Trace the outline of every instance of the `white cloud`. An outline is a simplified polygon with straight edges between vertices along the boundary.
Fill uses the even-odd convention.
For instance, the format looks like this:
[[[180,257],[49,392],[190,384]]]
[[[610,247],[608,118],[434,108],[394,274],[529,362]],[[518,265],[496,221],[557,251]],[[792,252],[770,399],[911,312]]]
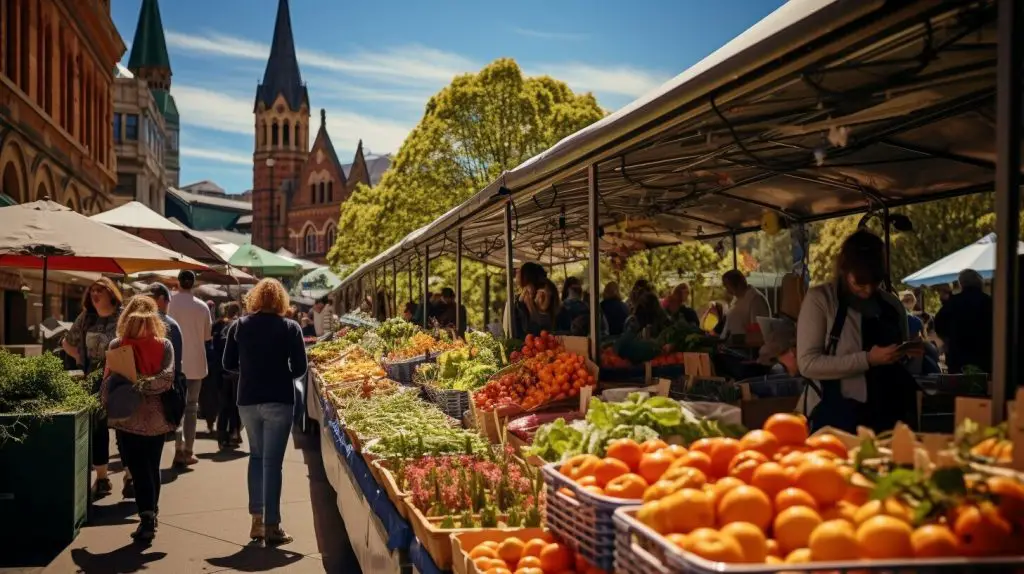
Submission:
[[[527,70],[531,74],[540,74],[549,75],[565,82],[576,91],[589,91],[599,94],[607,94],[622,95],[636,98],[659,86],[672,77],[671,75],[662,76],[653,72],[628,66],[598,66],[582,63],[566,63],[564,64],[542,64]]]
[[[251,135],[255,132],[252,100],[198,87],[178,84],[174,84],[171,90],[176,102],[181,120],[185,124],[231,133]]]
[[[193,146],[183,146],[180,151],[180,156],[221,163],[251,166],[253,162],[252,156],[237,152],[221,149],[212,149]]]
[[[511,30],[518,35],[542,39],[553,40],[571,40],[575,41],[585,39],[589,36],[587,34],[566,32],[552,32],[519,27],[512,27]]]

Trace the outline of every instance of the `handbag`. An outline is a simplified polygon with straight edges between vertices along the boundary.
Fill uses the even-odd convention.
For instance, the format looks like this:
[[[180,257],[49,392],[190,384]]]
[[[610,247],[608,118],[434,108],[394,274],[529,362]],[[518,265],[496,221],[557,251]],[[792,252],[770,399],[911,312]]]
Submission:
[[[808,390],[812,390],[819,396],[820,401],[809,414],[807,410],[806,401],[804,401],[804,415],[808,419],[812,432],[824,427],[829,426],[852,433],[856,432],[861,405],[858,401],[842,396],[841,381],[837,380],[828,380],[820,381],[820,385],[814,381],[807,379]],[[847,304],[837,286],[838,304],[836,313],[825,350],[826,355],[834,356],[847,318]]]
[[[180,425],[185,411],[187,390],[187,381],[183,373],[176,373],[174,381],[171,388],[159,395],[162,403],[165,419],[176,428]]]

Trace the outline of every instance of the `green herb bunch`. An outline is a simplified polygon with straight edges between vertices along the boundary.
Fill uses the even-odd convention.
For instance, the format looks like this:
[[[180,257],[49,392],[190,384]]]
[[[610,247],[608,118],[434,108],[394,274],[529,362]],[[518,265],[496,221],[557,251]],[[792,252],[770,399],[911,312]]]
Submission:
[[[90,391],[87,385],[75,380],[63,367],[62,361],[55,354],[49,353],[33,357],[22,357],[0,349],[0,414],[43,417],[63,412],[76,412],[83,409],[95,409],[98,405],[98,400]],[[6,426],[0,425],[0,443],[9,438],[16,438],[10,425]]]

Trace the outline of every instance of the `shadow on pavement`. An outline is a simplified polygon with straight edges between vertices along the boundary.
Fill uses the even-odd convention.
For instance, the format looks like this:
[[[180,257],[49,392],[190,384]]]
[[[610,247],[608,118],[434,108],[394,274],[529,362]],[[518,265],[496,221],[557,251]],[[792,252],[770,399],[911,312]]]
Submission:
[[[228,462],[247,457],[250,454],[246,451],[234,449],[228,450],[221,450],[211,453],[205,453],[197,454],[196,457],[202,460],[209,460],[215,462]]]
[[[302,452],[304,462],[307,466],[313,516],[318,548],[321,554],[325,572],[329,574],[360,574],[361,570],[349,540],[345,526],[337,509],[337,496],[327,479],[320,452],[319,434],[315,432],[305,435],[296,431],[293,435],[294,446]]]
[[[123,500],[114,504],[106,505],[94,505],[90,517],[88,524],[90,526],[101,526],[130,524],[136,522],[128,518],[137,513],[137,507],[134,500]]]
[[[234,554],[224,557],[206,559],[207,563],[218,568],[227,568],[243,572],[263,572],[285,567],[303,559],[303,555],[280,549],[267,548],[257,545],[249,545],[241,548]]]
[[[141,545],[130,543],[109,553],[93,554],[85,548],[71,550],[71,558],[81,572],[92,573],[126,574],[148,569],[150,564],[163,559],[167,554],[163,552],[146,552],[147,548]]]

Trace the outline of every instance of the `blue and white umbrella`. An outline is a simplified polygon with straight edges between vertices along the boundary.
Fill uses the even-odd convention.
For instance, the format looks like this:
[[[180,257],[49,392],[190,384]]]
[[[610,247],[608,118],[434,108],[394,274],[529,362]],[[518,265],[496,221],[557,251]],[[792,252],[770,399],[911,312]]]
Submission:
[[[921,286],[930,286],[942,284],[950,284],[956,281],[960,272],[966,269],[972,269],[978,272],[983,278],[987,280],[992,278],[995,266],[996,244],[996,235],[991,233],[971,244],[933,263],[904,278],[903,283],[916,287]],[[1024,242],[1018,242],[1018,254],[1024,254]]]

